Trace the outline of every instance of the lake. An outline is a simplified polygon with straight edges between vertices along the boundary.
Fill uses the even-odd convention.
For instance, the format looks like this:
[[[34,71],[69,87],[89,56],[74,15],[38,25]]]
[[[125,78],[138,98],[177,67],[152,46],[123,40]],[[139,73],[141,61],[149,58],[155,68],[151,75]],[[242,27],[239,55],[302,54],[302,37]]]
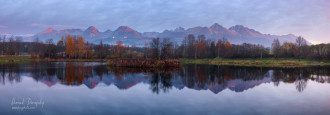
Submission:
[[[0,114],[92,114],[277,114],[313,114],[315,115],[330,114],[330,67],[310,67],[288,68],[248,67],[219,66],[207,65],[185,65],[181,68],[153,69],[117,68],[107,67],[105,63],[93,62],[50,62],[46,63],[22,63],[0,64]]]

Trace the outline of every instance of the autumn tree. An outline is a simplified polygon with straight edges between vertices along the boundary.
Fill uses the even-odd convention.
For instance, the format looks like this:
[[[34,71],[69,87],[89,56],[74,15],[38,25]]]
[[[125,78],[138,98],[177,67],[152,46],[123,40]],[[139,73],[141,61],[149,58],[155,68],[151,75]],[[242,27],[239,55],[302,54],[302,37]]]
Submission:
[[[78,52],[77,50],[78,54],[79,59],[80,58],[83,58],[84,55],[85,57],[86,51],[84,44],[84,41],[82,36],[81,36],[79,37],[78,38],[78,43],[77,48]]]
[[[281,57],[290,58],[295,56],[296,50],[296,45],[293,43],[288,42],[284,42],[282,46],[280,48],[280,55]]]
[[[224,57],[229,58],[233,56],[233,49],[231,43],[228,41],[226,42],[224,48],[225,46],[225,53]]]
[[[280,43],[278,39],[274,39],[273,43],[272,44],[272,51],[275,58],[278,58],[280,51],[280,47],[281,47]]]
[[[75,55],[76,50],[75,52],[76,49],[76,46],[74,45],[76,45],[74,41],[72,36],[68,35],[67,37],[66,44],[66,51],[65,52],[67,56],[68,54],[69,58],[76,56]]]

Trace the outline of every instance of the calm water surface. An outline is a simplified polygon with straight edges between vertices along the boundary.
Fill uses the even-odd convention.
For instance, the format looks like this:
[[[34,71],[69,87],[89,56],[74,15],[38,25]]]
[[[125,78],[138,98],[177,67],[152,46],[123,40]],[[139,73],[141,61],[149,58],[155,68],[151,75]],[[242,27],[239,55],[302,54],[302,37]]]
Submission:
[[[253,67],[240,67],[220,66],[198,65],[185,65],[181,68],[174,68],[162,70],[145,69],[123,68],[108,68],[104,63],[78,62],[74,63],[56,62],[50,63],[33,63],[11,64],[0,64],[0,115],[9,114],[313,114],[315,115],[330,114],[330,67],[277,68]]]

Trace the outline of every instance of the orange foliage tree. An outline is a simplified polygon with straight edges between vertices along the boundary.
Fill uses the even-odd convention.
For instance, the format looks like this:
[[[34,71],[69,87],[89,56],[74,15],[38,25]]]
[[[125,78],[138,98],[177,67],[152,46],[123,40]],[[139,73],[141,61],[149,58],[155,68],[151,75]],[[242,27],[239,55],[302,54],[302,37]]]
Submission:
[[[232,57],[233,55],[233,49],[231,43],[227,41],[225,44],[225,57],[228,58]]]
[[[66,44],[66,49],[65,54],[69,56],[69,58],[74,57],[75,51],[76,53],[75,48],[75,43],[72,36],[68,35],[67,37]]]
[[[86,52],[86,50],[84,46],[84,41],[82,36],[78,37],[78,43],[77,48],[78,52],[77,50],[79,58],[83,58],[81,57],[85,56]]]

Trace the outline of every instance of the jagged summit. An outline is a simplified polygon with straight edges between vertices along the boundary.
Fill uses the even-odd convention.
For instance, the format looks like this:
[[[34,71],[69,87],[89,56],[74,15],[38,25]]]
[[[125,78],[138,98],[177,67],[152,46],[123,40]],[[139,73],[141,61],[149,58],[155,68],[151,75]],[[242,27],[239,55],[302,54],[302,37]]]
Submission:
[[[127,26],[122,26],[118,27],[115,31],[135,31],[133,29]]]
[[[93,27],[95,26],[90,26],[90,27],[86,29],[83,33],[84,36],[91,37],[95,37],[100,34],[100,33],[97,28]]]
[[[141,34],[133,29],[127,26],[121,26],[117,28],[114,32],[113,37],[116,38],[142,38]]]
[[[98,29],[93,26],[91,26],[84,31],[84,32],[97,33],[99,33]]]
[[[48,28],[48,29],[40,33],[47,33],[56,32],[56,30],[52,28]]]
[[[210,25],[210,29],[214,30],[213,31],[213,34],[225,36],[233,36],[237,34],[237,33],[226,28],[222,26],[217,23],[213,24],[211,27]]]
[[[260,32],[256,31],[253,29],[248,28],[242,25],[237,25],[230,27],[229,30],[236,32],[242,35],[243,36],[253,36],[257,37],[262,35]]]
[[[174,30],[176,32],[184,32],[186,30],[182,27],[179,27]]]
[[[214,23],[214,24],[209,27],[211,28],[224,28],[224,27],[217,23]]]

